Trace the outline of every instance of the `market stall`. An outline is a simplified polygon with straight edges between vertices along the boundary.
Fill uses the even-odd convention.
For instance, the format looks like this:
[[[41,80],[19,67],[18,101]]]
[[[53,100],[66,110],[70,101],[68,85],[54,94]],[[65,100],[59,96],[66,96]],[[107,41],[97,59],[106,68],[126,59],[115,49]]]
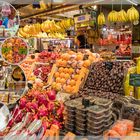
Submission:
[[[1,139],[7,140],[11,139],[26,140],[32,140],[61,139],[65,140],[69,139],[73,140],[94,138],[100,140],[140,140],[140,74],[139,35],[134,40],[134,28],[139,25],[139,15],[140,11],[138,3],[134,5],[128,1],[124,5],[122,1],[116,3],[112,1],[107,5],[96,1],[79,5],[75,4],[61,3],[46,3],[42,0],[30,5],[15,5],[21,15],[21,24],[16,36],[2,39],[0,51],[1,52],[0,69],[0,132]],[[8,14],[6,17],[13,11],[9,9],[9,14],[5,11],[2,4],[2,14]],[[27,8],[30,12],[22,12]],[[3,29],[4,32],[9,29]],[[7,7],[12,5],[6,4]],[[17,22],[13,25],[17,26]]]

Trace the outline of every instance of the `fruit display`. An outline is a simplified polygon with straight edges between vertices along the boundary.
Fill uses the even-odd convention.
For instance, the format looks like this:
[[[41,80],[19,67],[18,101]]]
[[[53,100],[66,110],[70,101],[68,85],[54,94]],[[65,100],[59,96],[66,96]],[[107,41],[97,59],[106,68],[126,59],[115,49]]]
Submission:
[[[118,20],[118,15],[117,11],[113,10],[108,14],[108,21],[111,22],[117,22]]]
[[[35,64],[34,68],[33,73],[36,77],[37,78],[41,79],[43,82],[47,82],[48,80],[48,75],[50,74],[52,67],[52,65],[39,63],[35,63]]]
[[[123,82],[126,70],[131,66],[135,64],[134,63],[130,61],[131,62],[116,61],[108,62],[100,61],[102,62],[97,62],[93,64],[92,68],[86,81],[84,88],[79,91],[80,94],[88,94],[93,95],[91,94],[98,96],[113,99],[117,97],[119,96],[114,94],[117,94],[124,95],[123,88]]]
[[[139,12],[133,5],[131,8],[127,10],[127,14],[128,20],[132,22],[140,20],[139,19]]]
[[[2,45],[1,52],[1,54],[4,60],[9,63],[11,64],[15,64],[20,63],[25,59],[28,53],[28,47],[24,40],[20,39],[22,38],[16,37],[11,37],[13,38],[9,38],[4,41]]]
[[[19,135],[21,136],[23,132],[26,136],[26,133],[31,136],[34,134],[38,134],[35,132],[40,132],[41,139],[45,133],[47,129],[49,129],[54,125],[55,125],[59,128],[62,128],[63,124],[63,114],[64,106],[62,102],[56,100],[56,92],[53,90],[37,90],[31,89],[33,90],[28,91],[28,93],[20,99],[19,103],[20,104],[16,106],[12,112],[11,116],[13,116],[10,119],[6,129],[4,132],[9,133],[4,137],[7,138],[12,134]]]
[[[40,53],[39,54],[36,61],[40,63],[53,63],[51,64],[55,63],[55,61],[59,58],[59,54],[54,52],[43,51]]]
[[[91,63],[98,60],[98,57],[96,60],[95,56],[90,53],[89,54],[85,60],[84,59],[84,55],[81,53],[75,53],[70,51],[70,52],[62,54],[60,58],[56,61],[56,65],[53,66],[52,71],[49,77],[48,83],[53,86],[51,87],[59,91],[64,91],[68,93],[77,93],[78,90],[80,86],[86,77],[86,74],[87,76],[89,70],[87,69],[90,67]]]
[[[105,24],[105,18],[104,13],[100,13],[98,16],[98,20],[97,18],[98,22],[98,25],[102,25]]]
[[[28,38],[33,36],[34,37],[41,37],[41,36],[49,38],[51,37],[52,38],[58,38],[63,39],[66,35],[65,36],[65,31],[70,28],[70,27],[74,25],[74,23],[73,19],[65,19],[59,22],[55,22],[54,20],[50,21],[52,20],[47,20],[41,24],[38,23],[30,25],[27,25],[22,28],[19,29],[18,35],[22,37]]]

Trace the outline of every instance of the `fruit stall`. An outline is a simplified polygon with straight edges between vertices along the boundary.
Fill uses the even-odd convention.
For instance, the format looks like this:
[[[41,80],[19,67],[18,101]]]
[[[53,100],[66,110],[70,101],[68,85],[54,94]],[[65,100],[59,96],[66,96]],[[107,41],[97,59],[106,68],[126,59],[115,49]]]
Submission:
[[[0,50],[0,139],[5,140],[47,140],[45,139],[58,140],[86,140],[90,139],[103,140],[140,140],[140,54],[140,36],[136,32],[140,31],[139,21],[140,7],[138,2],[120,0],[116,3],[112,1],[105,3],[107,1],[93,1],[89,3],[81,3],[77,0],[81,4],[57,3],[47,3],[43,0],[35,1],[31,4],[26,5],[3,2],[0,6],[1,15],[0,24],[0,35],[2,40]],[[13,35],[16,31],[19,26],[17,33]],[[21,19],[19,24],[19,14]]]

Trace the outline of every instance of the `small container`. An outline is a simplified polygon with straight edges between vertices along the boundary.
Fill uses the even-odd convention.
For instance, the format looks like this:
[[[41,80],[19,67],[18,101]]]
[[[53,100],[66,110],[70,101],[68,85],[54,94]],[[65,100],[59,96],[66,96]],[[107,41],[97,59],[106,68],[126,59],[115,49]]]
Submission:
[[[102,130],[94,132],[90,130],[87,130],[87,134],[90,135],[96,136],[100,136],[104,133],[103,132]]]
[[[83,129],[86,128],[86,124],[76,122],[76,125],[75,126],[83,128]]]
[[[91,113],[92,116],[99,117],[104,116],[104,111],[106,110],[102,107],[97,105],[93,106],[88,108],[88,117]]]
[[[88,121],[87,120],[87,124],[88,124],[94,127],[104,126],[104,121],[97,122],[93,121],[94,122]]]
[[[87,134],[77,130],[75,131],[78,136],[85,136]]]
[[[79,119],[86,119],[87,117],[87,115],[86,114],[82,114],[76,113],[75,117]]]
[[[80,113],[76,111],[76,116],[82,116],[83,118],[87,117],[87,114]]]
[[[104,128],[106,129],[109,129],[110,127],[113,123],[113,121],[109,121],[111,122],[104,124]]]
[[[106,118],[104,122],[110,122],[112,118],[112,114],[107,120]]]
[[[81,105],[77,107],[76,108],[76,112],[80,114],[86,114],[87,112],[87,108],[86,110],[85,106]]]
[[[110,111],[110,113],[105,115],[105,120],[106,120],[111,117],[112,117],[112,111]]]
[[[102,125],[103,126],[93,127],[92,125],[88,124],[87,126],[87,130],[93,131],[94,132],[103,130],[101,131],[104,131],[104,126]]]
[[[68,119],[75,119],[75,115],[68,114],[66,115]]]
[[[75,124],[75,120],[71,119],[67,119],[66,118],[65,123],[70,124]]]
[[[99,105],[106,108],[110,106],[111,104],[112,106],[112,101],[106,99],[98,98],[95,103],[97,105]]]
[[[87,119],[91,121],[95,121],[99,122],[105,119],[105,115],[103,115],[99,117],[93,116],[92,113],[88,113],[87,115]]]
[[[83,128],[76,126],[76,130],[83,133],[86,133],[86,128],[83,129]]]
[[[76,114],[75,111],[71,110],[68,110],[66,109],[67,114],[71,115],[75,115]]]
[[[65,127],[68,131],[69,130],[74,131],[75,129],[75,125],[71,124],[67,124],[66,122]]]
[[[72,110],[70,111],[74,110],[73,111],[77,108],[76,107],[83,103],[80,102],[79,100],[79,102],[74,100],[70,100],[70,101],[65,102],[65,107],[66,105],[67,110]]]
[[[83,123],[85,124],[87,120],[86,119],[82,119],[76,118],[76,121],[74,122]]]

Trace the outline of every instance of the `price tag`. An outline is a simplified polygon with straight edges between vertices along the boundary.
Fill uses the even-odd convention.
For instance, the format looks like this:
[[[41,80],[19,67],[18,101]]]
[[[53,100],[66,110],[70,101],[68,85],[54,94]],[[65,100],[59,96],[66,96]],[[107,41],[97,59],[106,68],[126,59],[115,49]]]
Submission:
[[[130,74],[130,78],[129,85],[137,87],[140,87],[140,74]]]
[[[112,70],[113,66],[113,62],[105,62],[105,66],[108,70]]]
[[[85,54],[83,60],[88,60],[89,57],[90,56],[86,54],[86,56]]]

